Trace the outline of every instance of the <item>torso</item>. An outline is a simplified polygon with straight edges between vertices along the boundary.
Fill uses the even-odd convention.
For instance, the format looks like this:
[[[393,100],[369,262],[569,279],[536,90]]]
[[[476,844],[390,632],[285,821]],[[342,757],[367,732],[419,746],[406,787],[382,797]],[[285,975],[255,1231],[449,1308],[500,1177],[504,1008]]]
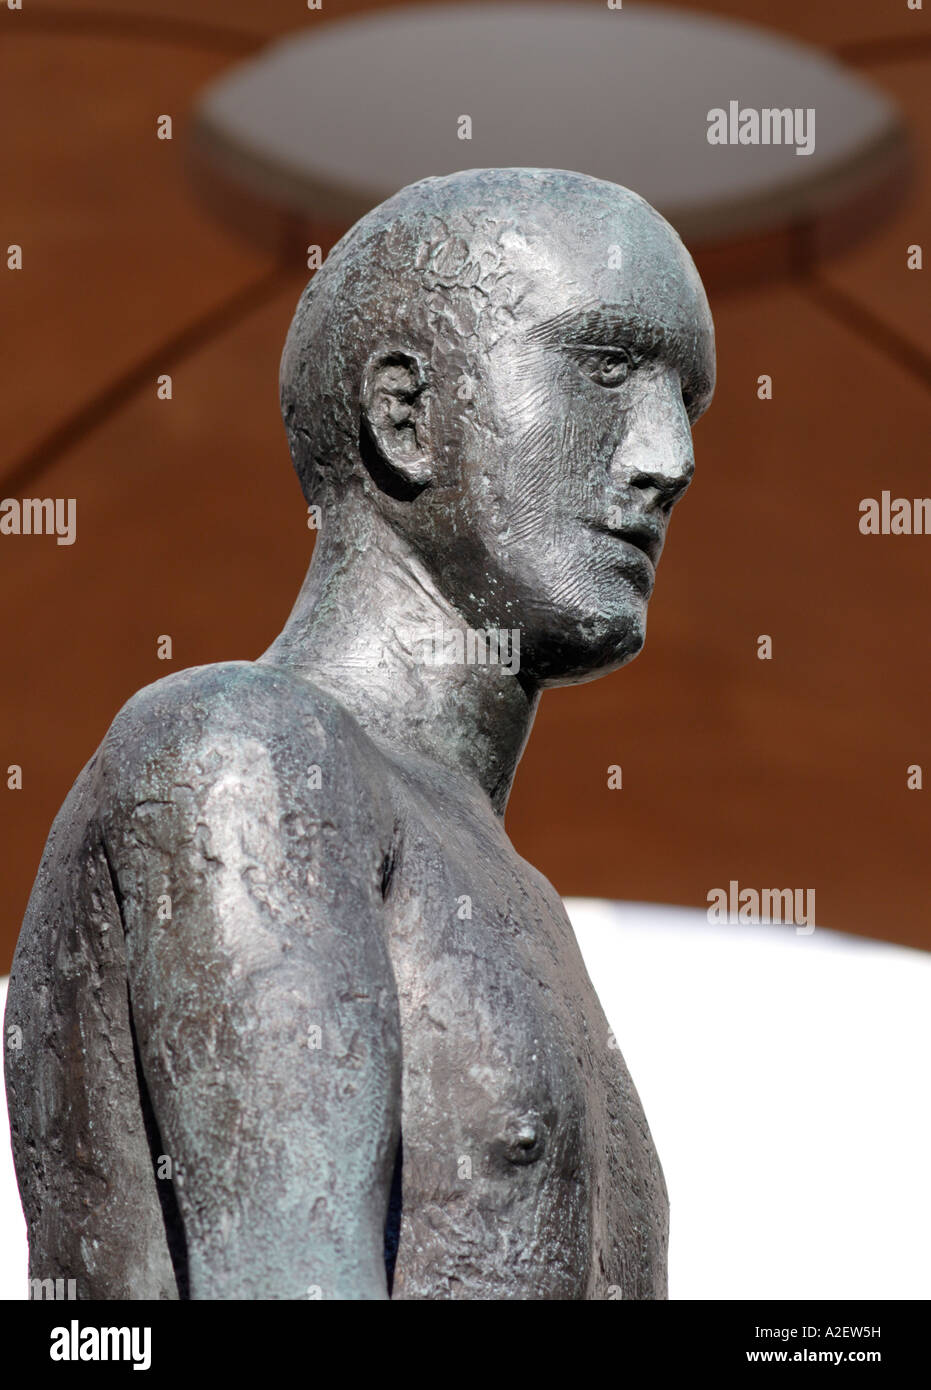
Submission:
[[[541,875],[517,855],[488,803],[435,777],[402,773],[397,784],[399,817],[393,877],[386,900],[388,937],[401,1005],[403,1056],[403,1210],[394,1297],[665,1298],[667,1202],[662,1174],[640,1104],[587,973],[560,898]]]
[[[401,1207],[392,1295],[396,1298],[665,1298],[668,1201],[662,1173],[640,1104],[587,973],[560,898],[541,875],[517,855],[486,799],[431,765],[395,761],[369,744],[364,763],[385,793],[372,823],[386,857],[384,927],[400,1003],[403,1061]],[[72,791],[50,837],[17,952],[10,1001],[35,1044],[8,1064],[19,1149],[28,1176],[32,1271],[47,1275],[82,1271],[80,1297],[174,1297],[175,1291],[160,1212],[150,1193],[151,1154],[141,1113],[126,1013],[126,981],[117,913],[97,823],[92,760]],[[86,1043],[82,1061],[55,1032],[57,1019]],[[180,682],[178,728],[164,726],[168,746],[177,741],[190,703]],[[35,1175],[28,1155],[45,1150],[44,1170]],[[308,717],[316,698],[307,687]]]

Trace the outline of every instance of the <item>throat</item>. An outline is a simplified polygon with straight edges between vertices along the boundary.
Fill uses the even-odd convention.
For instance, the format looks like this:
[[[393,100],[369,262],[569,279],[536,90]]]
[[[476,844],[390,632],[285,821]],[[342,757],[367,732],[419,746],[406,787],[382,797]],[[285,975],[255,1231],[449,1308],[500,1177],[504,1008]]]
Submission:
[[[383,536],[372,536],[368,545],[320,541],[299,598],[282,633],[258,660],[299,674],[331,695],[353,716],[365,733],[403,762],[405,755],[416,754],[480,787],[498,816],[504,813],[516,768],[530,732],[540,692],[520,668],[520,634],[473,629],[443,596],[416,557]]]

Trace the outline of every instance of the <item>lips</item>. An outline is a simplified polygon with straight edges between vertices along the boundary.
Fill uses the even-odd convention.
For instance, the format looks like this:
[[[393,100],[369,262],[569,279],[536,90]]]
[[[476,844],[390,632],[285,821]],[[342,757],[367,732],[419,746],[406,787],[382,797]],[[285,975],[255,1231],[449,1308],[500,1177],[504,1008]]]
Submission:
[[[639,551],[647,558],[655,570],[663,545],[663,534],[661,530],[653,526],[645,520],[635,520],[619,526],[598,522],[589,523],[593,529],[625,542]]]

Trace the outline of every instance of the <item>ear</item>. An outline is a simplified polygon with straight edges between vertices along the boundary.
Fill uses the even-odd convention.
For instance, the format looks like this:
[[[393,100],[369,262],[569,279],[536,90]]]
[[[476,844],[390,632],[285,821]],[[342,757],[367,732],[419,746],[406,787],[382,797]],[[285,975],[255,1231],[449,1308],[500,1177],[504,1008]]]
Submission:
[[[364,368],[361,391],[362,423],[376,449],[383,469],[387,469],[395,484],[406,490],[418,491],[432,481],[433,469],[428,422],[427,376],[423,360],[415,353],[401,349],[374,354]]]

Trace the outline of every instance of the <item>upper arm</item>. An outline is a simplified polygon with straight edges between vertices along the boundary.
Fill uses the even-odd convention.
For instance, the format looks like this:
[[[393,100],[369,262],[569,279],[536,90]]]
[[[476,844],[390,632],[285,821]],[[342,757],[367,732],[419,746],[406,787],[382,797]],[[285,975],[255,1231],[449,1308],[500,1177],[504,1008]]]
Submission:
[[[197,693],[190,710],[142,708],[118,717],[110,738],[113,816],[107,830],[125,923],[131,1006],[141,1059],[165,1154],[171,1157],[186,1236],[192,1297],[385,1297],[383,1233],[400,1113],[400,1034],[395,981],[381,929],[378,867],[383,833],[377,795],[365,795],[364,775],[339,713],[312,714],[303,691],[292,697],[286,678],[249,667],[228,691]]]

